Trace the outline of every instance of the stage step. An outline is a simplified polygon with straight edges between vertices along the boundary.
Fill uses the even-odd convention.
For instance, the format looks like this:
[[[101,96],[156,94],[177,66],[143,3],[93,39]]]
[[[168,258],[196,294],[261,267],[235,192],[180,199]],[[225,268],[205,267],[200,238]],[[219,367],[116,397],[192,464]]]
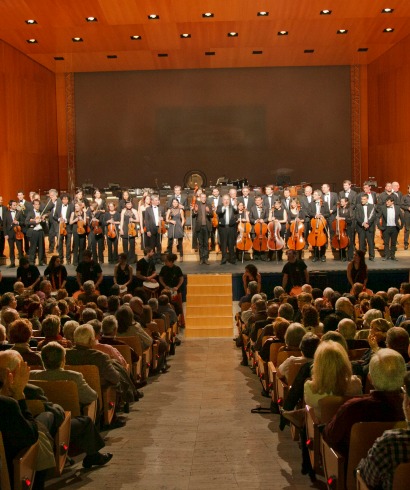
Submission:
[[[185,337],[231,337],[233,330],[232,305],[232,278],[231,274],[188,274],[187,281],[186,316],[185,318],[186,324]]]

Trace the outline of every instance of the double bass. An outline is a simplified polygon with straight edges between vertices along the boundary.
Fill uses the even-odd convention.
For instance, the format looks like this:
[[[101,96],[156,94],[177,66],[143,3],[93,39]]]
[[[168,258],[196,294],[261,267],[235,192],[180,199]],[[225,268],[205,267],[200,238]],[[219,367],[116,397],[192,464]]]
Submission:
[[[288,248],[292,250],[299,251],[303,250],[305,246],[304,231],[304,225],[303,221],[299,218],[300,208],[300,204],[298,204],[298,212],[295,219],[290,226],[290,235],[287,242]]]
[[[332,247],[337,250],[342,250],[349,246],[349,238],[346,232],[346,220],[340,220],[339,217],[340,216],[339,211],[340,207],[340,203],[337,203],[337,213],[336,220],[332,224],[332,228],[335,234],[334,235],[331,242]]]

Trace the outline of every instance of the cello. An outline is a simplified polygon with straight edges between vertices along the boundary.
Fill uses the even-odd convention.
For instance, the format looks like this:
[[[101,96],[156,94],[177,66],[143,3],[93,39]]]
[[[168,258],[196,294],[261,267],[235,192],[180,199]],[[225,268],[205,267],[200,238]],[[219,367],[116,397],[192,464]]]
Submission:
[[[220,253],[219,235],[218,230],[219,219],[214,206],[213,207],[212,226],[215,230],[214,237],[215,251],[217,254]],[[209,243],[210,247],[212,248],[211,242]]]
[[[346,221],[339,219],[340,213],[339,215],[340,203],[337,203],[337,213],[336,220],[332,224],[332,228],[335,234],[334,235],[331,242],[332,247],[337,250],[342,250],[348,247],[349,243],[349,238],[346,232]]]
[[[255,237],[252,244],[254,250],[260,252],[266,252],[268,249],[268,241],[267,237],[268,225],[263,222],[257,222],[254,226]]]
[[[299,251],[303,250],[305,246],[304,231],[304,226],[303,221],[299,218],[300,208],[300,204],[299,202],[297,207],[298,211],[295,220],[291,223],[290,228],[290,235],[287,242],[288,248],[292,250]]]
[[[238,232],[236,248],[242,252],[242,262],[243,260],[243,256],[245,251],[249,251],[252,247],[252,241],[250,237],[251,227],[250,223],[246,221],[243,221],[241,217],[240,217],[238,225]]]
[[[319,216],[311,219],[311,230],[308,236],[308,243],[313,247],[320,247],[324,246],[327,242],[327,234],[325,229],[326,227],[326,219],[321,215],[317,215]],[[321,207],[323,202],[321,199],[320,203]]]

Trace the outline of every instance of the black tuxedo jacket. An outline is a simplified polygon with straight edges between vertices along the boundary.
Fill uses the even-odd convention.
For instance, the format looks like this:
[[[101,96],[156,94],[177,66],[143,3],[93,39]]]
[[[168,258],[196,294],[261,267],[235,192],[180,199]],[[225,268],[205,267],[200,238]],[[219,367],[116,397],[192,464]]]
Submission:
[[[336,214],[338,199],[338,195],[334,192],[330,192],[330,198],[329,211],[331,211],[331,213],[329,213],[330,217],[332,220],[335,218]],[[325,203],[326,203],[325,199],[325,195],[324,194],[322,198],[324,202]]]
[[[252,206],[254,206],[255,203],[253,198],[249,196],[248,197],[246,209],[249,211],[251,210]],[[238,203],[242,203],[245,204],[245,201],[243,196],[242,196],[238,198]]]
[[[299,199],[301,207],[305,214],[305,216],[308,216],[309,206],[310,204],[307,197],[304,195],[302,195]],[[311,195],[311,202],[313,202],[313,198]]]
[[[357,195],[356,191],[352,190],[351,189],[347,197],[348,201],[349,199],[350,207],[354,209],[356,205],[357,201]],[[338,193],[339,200],[342,198],[346,198],[345,191],[343,190]]]
[[[213,205],[214,207],[214,198],[213,196],[209,196],[207,200],[207,204],[212,208]],[[222,197],[220,196],[219,195],[217,205],[215,209],[220,205],[222,205]]]
[[[13,224],[13,221],[11,211],[7,210],[4,220],[4,236],[8,236],[12,239],[16,238],[15,237],[14,226],[18,226]],[[20,211],[16,211],[15,219],[18,221],[21,227],[24,223],[24,219],[22,214]]]
[[[274,203],[277,199],[277,195],[276,197],[273,193],[271,197],[270,195],[271,201],[271,203],[269,203],[269,198],[266,194],[264,195],[263,196],[263,204],[262,202],[263,207],[267,209],[268,211],[273,207]]]
[[[329,218],[330,214],[329,207],[328,205],[324,200],[320,209],[320,213],[326,220]],[[310,219],[315,217],[317,213],[316,210],[316,205],[315,201],[312,201],[309,206],[308,211],[308,215]]]
[[[189,210],[188,200],[187,197],[182,194],[181,193],[180,200],[180,204],[182,204],[184,211]],[[166,209],[168,209],[172,207],[172,202],[175,197],[177,196],[173,195],[167,200],[166,207]]]
[[[144,225],[146,229],[147,232],[151,232],[153,234],[158,233],[158,227],[155,222],[155,218],[153,208],[154,207],[150,206],[145,210],[144,217]],[[158,211],[159,217],[165,218],[165,214],[164,209],[162,206],[158,206]]]
[[[357,207],[360,203],[361,205],[361,196],[365,194],[362,190],[357,196],[356,201],[356,203]],[[377,196],[376,192],[372,191],[370,193],[372,197],[373,201],[373,204],[377,205]],[[369,204],[371,204],[370,202]]]
[[[387,225],[387,206],[383,204],[380,208],[380,221],[378,225],[379,229],[383,231],[386,229]],[[395,216],[395,224],[397,229],[400,230],[403,226],[403,215],[401,210],[399,206],[395,204],[394,206]]]
[[[251,224],[255,224],[255,222],[259,219],[263,219],[263,220],[266,224],[268,221],[269,213],[269,209],[265,207],[262,206],[261,211],[260,218],[259,218],[258,214],[257,207],[255,204],[251,209],[249,215],[249,217]]]
[[[216,211],[217,215],[218,215],[219,223],[220,226],[225,226],[226,224],[226,209],[223,205],[219,205]],[[236,226],[237,222],[237,217],[238,213],[237,211],[233,206],[229,205],[229,226],[232,227]]]
[[[368,210],[367,212],[369,227],[370,230],[374,230],[376,218],[377,218],[376,211],[376,206],[372,204],[368,204],[367,206]],[[364,212],[362,204],[358,204],[356,207],[355,212],[355,220],[357,225],[362,228],[363,226],[362,227],[364,220]]]

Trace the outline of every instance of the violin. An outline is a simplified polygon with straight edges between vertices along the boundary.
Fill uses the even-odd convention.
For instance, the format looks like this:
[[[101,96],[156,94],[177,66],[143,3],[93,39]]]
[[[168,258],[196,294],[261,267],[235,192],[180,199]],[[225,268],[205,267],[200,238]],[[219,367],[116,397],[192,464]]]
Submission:
[[[99,221],[95,216],[93,213],[92,226],[91,224],[94,235],[101,235],[103,232],[102,228],[100,225]]]
[[[327,242],[327,235],[325,230],[326,224],[326,219],[321,216],[318,218],[311,218],[311,230],[308,236],[308,243],[313,247],[319,247],[324,246]],[[321,203],[322,206],[322,200]]]
[[[62,236],[66,236],[67,234],[66,224],[64,220],[61,220],[59,226],[59,235]]]
[[[212,226],[213,228],[217,228],[218,226],[219,221],[218,218],[216,211],[213,206]]]
[[[131,237],[136,237],[137,235],[136,223],[132,222],[129,222],[128,227],[128,236]]]
[[[256,236],[255,237],[253,241],[253,249],[260,252],[269,250],[268,249],[268,240],[266,235],[268,230],[268,227],[266,223],[261,223],[259,222],[254,225],[254,232]]]
[[[193,194],[191,205],[193,208],[196,204],[197,198],[196,194],[199,188],[198,184],[196,182],[194,187]]]
[[[347,225],[345,220],[340,220],[339,215],[340,203],[337,203],[337,215],[336,219],[332,224],[332,228],[335,233],[332,239],[331,244],[333,248],[338,250],[345,249],[349,244],[349,237],[347,236],[346,229]]]
[[[24,236],[24,233],[23,233],[20,225],[15,225],[13,228],[15,234],[15,238],[18,240],[23,240]]]
[[[82,214],[80,214],[76,216],[78,216],[77,227],[77,233],[80,235],[82,235],[86,233],[86,223],[84,219],[83,218]]]
[[[160,218],[158,228],[158,232],[160,235],[164,235],[166,232],[166,225],[165,220],[161,219]]]
[[[112,239],[115,239],[117,235],[116,229],[116,225],[113,223],[109,223],[108,225],[107,236]]]
[[[242,221],[242,218],[240,218],[238,226],[237,249],[243,251],[249,251],[252,247],[252,241],[250,237],[251,227],[250,223]]]
[[[281,223],[276,219],[268,224],[268,235],[267,246],[269,250],[280,250],[284,247],[285,243],[283,239],[280,234],[281,228]]]
[[[304,226],[303,222],[299,217],[300,208],[300,204],[298,204],[298,212],[295,220],[291,223],[290,228],[290,235],[287,242],[288,248],[292,250],[298,251],[303,250],[305,245],[304,232]]]

